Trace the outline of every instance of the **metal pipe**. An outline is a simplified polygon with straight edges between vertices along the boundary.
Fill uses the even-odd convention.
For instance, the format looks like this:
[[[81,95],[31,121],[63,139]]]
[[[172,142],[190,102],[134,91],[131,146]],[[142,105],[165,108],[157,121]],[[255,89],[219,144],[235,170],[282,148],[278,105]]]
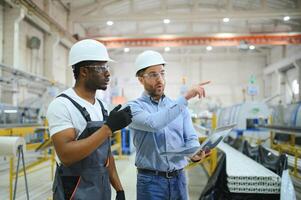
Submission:
[[[267,129],[274,131],[275,131],[286,134],[292,135],[292,134],[297,136],[301,136],[301,127],[292,127],[276,125],[257,125],[256,127],[260,128]]]

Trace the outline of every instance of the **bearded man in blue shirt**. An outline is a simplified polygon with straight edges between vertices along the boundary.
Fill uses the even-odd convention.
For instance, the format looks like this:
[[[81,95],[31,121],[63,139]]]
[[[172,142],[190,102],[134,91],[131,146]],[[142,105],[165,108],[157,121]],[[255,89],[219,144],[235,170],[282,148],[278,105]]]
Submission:
[[[185,147],[189,148],[199,146],[198,136],[195,132],[187,106],[188,102],[191,98],[198,97],[200,98],[205,97],[205,91],[203,87],[207,82],[199,84],[191,88],[185,95],[180,97],[176,100],[173,100],[164,95],[165,81],[165,71],[164,67],[166,63],[161,54],[155,51],[148,50],[138,55],[135,63],[136,71],[136,75],[144,88],[142,96],[135,100],[128,103],[131,108],[133,117],[130,126],[131,131],[134,133],[134,144],[136,148],[136,159],[135,164],[138,170],[137,179],[137,200],[188,200],[186,176],[183,169],[189,162],[182,156],[173,155],[165,156],[160,155],[162,153]],[[201,152],[190,159],[197,161],[202,159],[206,156],[205,152]]]

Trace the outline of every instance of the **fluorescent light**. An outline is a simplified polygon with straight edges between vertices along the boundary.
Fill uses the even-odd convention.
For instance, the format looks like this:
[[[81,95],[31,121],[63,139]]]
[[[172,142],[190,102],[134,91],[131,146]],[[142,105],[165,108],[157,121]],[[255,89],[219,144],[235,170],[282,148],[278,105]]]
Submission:
[[[165,19],[164,18],[163,23],[168,24],[170,23],[170,19]]]
[[[233,37],[236,35],[232,33],[218,33],[214,35],[217,37]]]
[[[129,52],[131,50],[128,48],[124,48],[124,52]]]
[[[108,26],[111,26],[115,23],[112,21],[108,21],[106,22]]]
[[[283,18],[284,21],[289,21],[290,19],[290,17],[288,16],[286,16],[284,17]]]
[[[212,50],[212,46],[207,46],[206,49],[207,51],[211,51]]]
[[[249,48],[250,50],[254,50],[255,48],[255,46],[254,45],[250,45]]]
[[[169,52],[170,51],[170,47],[165,47],[164,50],[165,52]]]
[[[230,19],[226,17],[224,19],[223,17],[223,22],[227,23],[228,21],[229,23]]]
[[[17,113],[17,110],[4,110],[4,113]]]

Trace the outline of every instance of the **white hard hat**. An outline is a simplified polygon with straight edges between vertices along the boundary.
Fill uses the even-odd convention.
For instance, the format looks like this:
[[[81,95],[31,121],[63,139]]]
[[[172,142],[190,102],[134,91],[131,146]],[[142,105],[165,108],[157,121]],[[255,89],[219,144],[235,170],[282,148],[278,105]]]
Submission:
[[[84,39],[74,44],[71,48],[69,54],[69,65],[73,66],[74,65],[82,61],[113,61],[109,56],[106,48],[103,44],[96,40],[90,39]]]
[[[161,65],[159,64],[165,65],[166,63],[161,54],[158,52],[150,50],[147,50],[137,56],[135,63],[136,73],[140,70],[148,67],[156,65]]]

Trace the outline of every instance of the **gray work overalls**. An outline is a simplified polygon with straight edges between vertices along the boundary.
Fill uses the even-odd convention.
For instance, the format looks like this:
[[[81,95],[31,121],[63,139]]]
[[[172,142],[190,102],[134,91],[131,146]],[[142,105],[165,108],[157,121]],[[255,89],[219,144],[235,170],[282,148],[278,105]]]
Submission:
[[[104,143],[99,146],[95,151],[85,158],[67,167],[63,165],[57,165],[53,187],[53,200],[68,200],[70,199],[75,200],[111,200],[111,186],[110,186],[108,170],[106,166],[110,152],[110,141],[108,138]],[[88,137],[101,127],[108,116],[107,112],[104,108],[103,104],[98,100],[101,106],[103,115],[103,121],[92,121],[89,114],[84,107],[81,106],[67,95],[62,94],[57,97],[64,97],[70,100],[73,104],[81,113],[87,122],[87,126],[79,137],[78,140]]]

